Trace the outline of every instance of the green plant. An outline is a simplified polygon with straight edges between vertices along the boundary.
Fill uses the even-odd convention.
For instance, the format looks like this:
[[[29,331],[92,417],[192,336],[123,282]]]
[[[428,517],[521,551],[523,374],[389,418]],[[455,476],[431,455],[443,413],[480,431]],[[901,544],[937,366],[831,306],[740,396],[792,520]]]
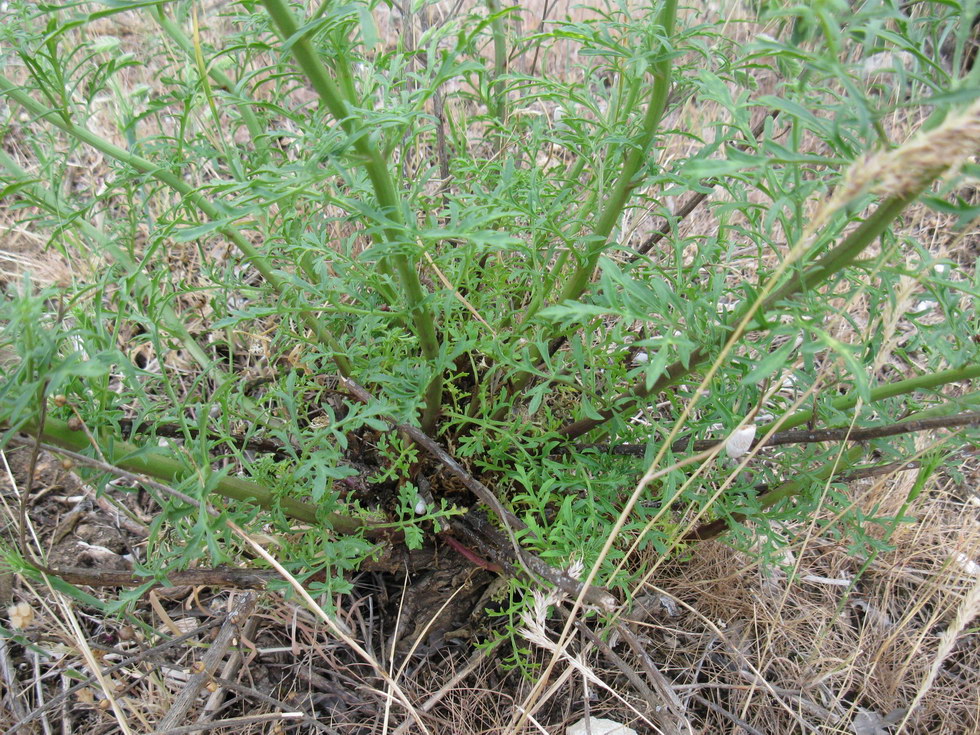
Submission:
[[[35,5],[13,1],[3,25],[5,135],[22,153],[0,156],[4,198],[15,221],[44,232],[74,267],[72,283],[49,291],[24,283],[6,290],[4,344],[19,355],[7,363],[0,407],[6,438],[20,432],[166,481],[245,526],[310,524],[318,529],[284,551],[291,569],[330,570],[324,589],[343,589],[343,571],[394,543],[421,544],[435,531],[467,534],[451,520],[468,506],[488,507],[503,543],[458,539],[479,555],[501,554],[513,570],[611,605],[591,584],[631,590],[651,550],[664,557],[719,531],[744,541],[757,523],[768,526],[766,554],[792,534],[792,522],[829,510],[833,528],[866,545],[868,516],[843,483],[849,473],[917,457],[906,433],[860,445],[799,443],[761,462],[757,447],[731,465],[717,460],[730,434],[757,420],[759,439],[805,424],[834,428],[884,424],[937,407],[961,417],[977,407],[975,393],[943,395],[941,388],[977,379],[976,273],[890,228],[917,201],[959,217],[961,231],[976,213],[956,173],[980,146],[977,74],[967,51],[976,4],[927,3],[934,12],[904,9],[898,3],[769,5],[770,31],[741,46],[668,0],[648,10],[609,5],[589,20],[556,22],[525,38],[512,34],[509,10],[493,2],[428,26],[413,44],[379,42],[380,3],[320,4],[314,12],[277,0],[232,4],[206,28],[191,4],[128,3]],[[233,541],[205,511],[161,497],[169,512],[149,571],[162,572],[171,532],[218,560]],[[141,20],[152,45],[137,58],[130,42],[101,35],[99,23],[123,11]],[[896,114],[929,108],[920,138],[894,142],[885,122]],[[65,188],[77,160],[103,166],[100,188]],[[542,66],[573,50],[578,63],[566,76],[541,71]],[[574,557],[591,568],[584,585],[561,572]],[[779,78],[779,95],[759,92],[763,73]],[[960,428],[944,452],[976,435]],[[689,227],[691,212],[711,213]]]

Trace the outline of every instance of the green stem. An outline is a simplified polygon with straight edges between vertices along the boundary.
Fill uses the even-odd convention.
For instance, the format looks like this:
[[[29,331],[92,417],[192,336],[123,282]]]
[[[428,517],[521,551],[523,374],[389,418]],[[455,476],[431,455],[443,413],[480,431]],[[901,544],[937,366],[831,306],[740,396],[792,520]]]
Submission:
[[[596,225],[581,263],[567,283],[560,296],[559,301],[577,299],[587,288],[594,274],[598,260],[629,199],[636,184],[636,174],[647,159],[649,150],[665,109],[670,87],[672,59],[669,51],[665,47],[663,57],[655,66],[655,77],[653,89],[639,137],[627,155],[623,167]],[[660,15],[659,22],[667,39],[673,37],[677,6],[677,0],[666,0]]]
[[[372,136],[362,126],[349,108],[345,97],[334,82],[306,34],[298,36],[298,27],[284,0],[262,0],[272,20],[287,39],[291,39],[290,51],[331,115],[352,139],[355,152],[362,161],[381,209],[392,224],[384,228],[385,236],[389,244],[396,245],[404,241],[406,234],[404,213],[386,162]],[[430,363],[436,364],[439,353],[439,341],[433,316],[424,303],[426,295],[413,262],[404,253],[390,256],[403,287],[423,354]],[[439,371],[426,390],[426,405],[421,424],[427,433],[431,433],[442,404],[442,375]]]
[[[856,446],[851,448],[832,461],[826,463],[809,477],[795,480],[785,483],[759,496],[758,501],[760,507],[764,509],[770,507],[783,500],[800,494],[815,479],[825,481],[838,474],[844,473],[852,469],[852,466],[864,455],[864,447]]]
[[[974,390],[954,397],[941,404],[931,406],[930,408],[910,414],[905,418],[908,420],[914,420],[925,419],[948,416],[961,412],[965,409],[975,409],[980,408],[980,391]]]
[[[664,112],[670,88],[672,62],[670,54],[665,51],[664,58],[655,65],[654,85],[639,136],[627,155],[619,176],[591,234],[583,240],[587,243],[585,252],[580,258],[580,262],[558,297],[557,302],[577,299],[588,287],[594,275],[598,261],[636,185],[635,176],[646,159]],[[664,30],[665,37],[669,39],[674,33],[677,5],[677,0],[667,0],[661,11],[659,21]],[[561,253],[550,270],[545,291],[549,292],[564,268],[570,251],[566,250]],[[507,388],[510,394],[515,394],[527,386],[533,376],[528,373],[519,373]],[[536,299],[522,319],[522,324],[527,325],[543,303],[543,299]],[[599,192],[594,189],[581,209],[582,214],[593,205]],[[529,356],[530,361],[535,364],[543,358],[540,350],[532,349]]]
[[[117,439],[99,448],[107,462],[127,471],[144,474],[159,480],[170,482],[180,482],[190,477],[199,475],[200,471],[173,458]],[[318,523],[317,506],[287,497],[277,497],[269,490],[260,484],[239,478],[223,477],[215,484],[215,492],[225,497],[241,502],[253,503],[267,509],[279,506],[286,515],[303,522],[313,524]],[[72,431],[65,422],[47,417],[40,433],[36,424],[28,424],[22,427],[23,431],[44,441],[79,453],[92,447],[88,434],[81,430]],[[332,529],[341,534],[352,534],[365,529],[361,521],[335,513],[321,514],[322,519],[330,523]]]
[[[870,391],[870,403],[901,395],[912,393],[919,390],[930,390],[950,383],[974,379],[980,376],[980,365],[970,365],[965,367],[927,374],[878,386]],[[813,410],[803,410],[795,413],[788,417],[758,427],[757,432],[760,436],[765,435],[777,422],[781,431],[785,431],[807,423],[813,419]],[[845,411],[854,407],[861,398],[853,392],[830,401],[830,405],[833,410]]]
[[[912,193],[902,197],[891,197],[880,204],[878,208],[855,230],[837,246],[828,252],[815,264],[802,272],[796,272],[789,281],[766,298],[758,313],[763,314],[782,300],[813,288],[844,268],[852,264],[859,254],[879,237],[907,206],[917,199],[933,179],[930,179]],[[732,323],[738,323],[745,309],[734,318]]]
[[[507,112],[506,85],[502,78],[507,69],[507,60],[506,37],[503,22],[500,16],[501,9],[499,0],[486,0],[487,8],[490,15],[490,24],[492,33],[494,49],[494,79],[492,86],[495,110],[493,112],[501,125],[506,121]]]

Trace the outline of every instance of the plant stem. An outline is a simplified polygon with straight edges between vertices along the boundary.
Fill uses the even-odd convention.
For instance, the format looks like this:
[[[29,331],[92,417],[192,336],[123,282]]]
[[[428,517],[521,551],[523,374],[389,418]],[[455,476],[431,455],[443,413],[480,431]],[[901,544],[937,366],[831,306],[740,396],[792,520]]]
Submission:
[[[668,50],[664,48],[664,57],[654,66],[655,76],[653,88],[640,133],[634,145],[630,147],[619,176],[594,228],[588,236],[579,239],[585,243],[585,252],[580,254],[580,262],[558,297],[557,302],[577,299],[588,287],[594,275],[599,258],[604,250],[636,183],[635,177],[646,159],[665,109],[670,88],[672,60]],[[677,0],[666,0],[658,20],[668,41],[674,32],[677,6]],[[570,251],[566,250],[560,254],[551,268],[542,294],[547,295],[567,261]],[[531,373],[520,373],[507,389],[510,394],[515,394],[524,388],[532,378]],[[534,299],[522,318],[522,324],[528,324],[544,302],[543,297]],[[532,348],[529,361],[536,364],[543,358],[540,350]],[[582,209],[592,204],[599,194],[594,188]]]
[[[795,273],[789,281],[766,298],[758,313],[763,315],[780,301],[812,288],[849,265],[872,243],[878,238],[908,205],[915,201],[932,180],[930,179],[913,192],[903,196],[888,198],[855,230],[837,246],[828,252],[816,263],[804,271]],[[733,323],[737,323],[745,312],[745,308],[734,318]]]
[[[506,38],[503,23],[500,17],[501,9],[499,0],[486,0],[487,8],[491,17],[490,22],[493,39],[494,51],[494,65],[492,89],[492,94],[494,98],[494,108],[493,113],[501,124],[505,122],[507,114],[507,103],[505,82],[500,78],[507,72],[507,59]]]
[[[878,386],[870,391],[870,403],[921,390],[930,390],[950,383],[974,379],[980,376],[980,365],[974,364],[960,368],[941,371]],[[778,423],[780,431],[785,431],[809,422],[813,417],[813,410],[804,410],[770,423],[758,426],[757,433],[761,436],[768,432],[774,424]],[[829,406],[834,410],[845,411],[854,407],[860,398],[855,391],[832,400]]]
[[[980,425],[980,412],[957,414],[915,418],[895,423],[877,426],[835,428],[797,431],[780,431],[773,434],[762,444],[762,436],[768,432],[768,428],[763,427],[760,437],[750,445],[750,449],[785,445],[848,441],[853,442],[870,440],[937,429]],[[593,450],[619,456],[643,457],[648,447],[644,444],[575,444],[574,450]],[[676,453],[688,451],[698,452],[708,450],[718,445],[721,439],[702,439],[691,442],[689,437],[672,442],[671,450]],[[551,452],[552,456],[570,453],[568,447],[557,447]]]
[[[785,499],[802,493],[815,479],[825,481],[835,476],[847,473],[853,464],[859,460],[864,450],[860,447],[853,447],[828,462],[807,477],[785,483],[761,495],[756,501],[762,509],[768,508]],[[704,541],[717,537],[729,529],[732,522],[743,522],[747,517],[741,513],[732,513],[730,518],[723,518],[704,524],[685,535],[684,541]]]
[[[126,470],[170,482],[179,482],[191,476],[199,476],[201,471],[170,457],[118,439],[99,447],[107,462]],[[319,524],[317,506],[288,497],[277,497],[269,489],[255,482],[233,477],[223,477],[216,482],[214,492],[240,502],[254,503],[266,509],[280,507],[286,515],[303,522],[313,524]],[[21,427],[22,431],[57,446],[80,452],[91,447],[89,436],[82,430],[72,431],[65,422],[48,417],[39,431],[37,424],[29,423]],[[366,529],[361,521],[336,513],[319,514],[337,533],[352,534]]]
[[[283,36],[292,40],[289,50],[332,116],[352,139],[355,152],[362,160],[382,212],[389,222],[383,227],[388,243],[395,246],[407,240],[403,203],[397,194],[386,162],[373,136],[364,130],[349,108],[346,99],[334,82],[306,34],[298,35],[299,28],[284,0],[262,0],[264,6]],[[439,344],[434,317],[424,303],[426,296],[414,264],[403,252],[390,256],[402,284],[423,355],[434,367],[438,360]],[[426,389],[425,406],[421,423],[427,434],[432,432],[442,404],[442,372],[438,371]],[[337,60],[339,66],[345,60]]]
[[[559,301],[576,299],[584,292],[593,277],[598,260],[608,241],[636,184],[635,176],[646,160],[649,150],[665,109],[671,81],[671,52],[665,47],[662,58],[655,66],[655,78],[652,92],[640,134],[627,155],[624,165],[588,242],[582,261],[567,283],[560,296]],[[673,35],[677,6],[677,0],[666,0],[660,14],[659,21],[668,42]]]

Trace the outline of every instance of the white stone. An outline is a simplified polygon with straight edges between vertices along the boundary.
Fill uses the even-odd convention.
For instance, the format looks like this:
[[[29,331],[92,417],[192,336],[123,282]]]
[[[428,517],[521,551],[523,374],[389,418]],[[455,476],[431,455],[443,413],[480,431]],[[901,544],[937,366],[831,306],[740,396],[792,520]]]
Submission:
[[[955,559],[957,563],[964,572],[973,576],[980,577],[980,565],[961,552],[956,552]]]
[[[612,720],[590,717],[588,722],[589,728],[587,730],[585,718],[567,727],[566,735],[586,735],[590,730],[593,735],[638,735],[635,730]]]
[[[756,426],[753,424],[742,427],[733,432],[726,442],[725,448],[727,453],[730,458],[736,459],[747,453],[756,434]]]

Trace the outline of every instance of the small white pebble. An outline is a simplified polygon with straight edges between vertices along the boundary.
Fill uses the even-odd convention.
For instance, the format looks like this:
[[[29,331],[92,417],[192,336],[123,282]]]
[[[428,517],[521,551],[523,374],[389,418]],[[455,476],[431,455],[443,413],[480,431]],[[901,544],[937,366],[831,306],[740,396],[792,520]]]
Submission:
[[[980,577],[980,565],[961,552],[956,552],[955,559],[957,563],[963,571],[970,575]]]
[[[756,426],[752,424],[738,429],[731,434],[726,442],[725,448],[727,453],[730,458],[736,459],[747,453],[751,445],[756,433]]]
[[[590,717],[587,722],[584,718],[573,724],[568,726],[566,730],[566,735],[585,735],[590,732],[593,735],[636,735],[636,731],[616,721],[602,718]]]

